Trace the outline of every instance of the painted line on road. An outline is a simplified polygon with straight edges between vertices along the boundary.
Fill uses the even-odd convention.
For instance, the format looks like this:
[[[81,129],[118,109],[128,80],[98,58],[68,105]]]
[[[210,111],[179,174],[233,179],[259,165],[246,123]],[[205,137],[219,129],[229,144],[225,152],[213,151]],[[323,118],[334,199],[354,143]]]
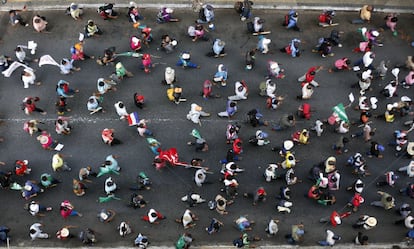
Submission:
[[[254,5],[254,9],[279,10],[288,10],[292,9],[301,10],[319,10],[334,9],[337,11],[351,11],[358,12],[360,7],[331,6],[323,5],[279,5],[268,3],[270,4]],[[70,5],[68,4],[63,5],[61,4],[50,5],[50,2],[44,1],[44,3],[36,4],[35,3],[33,7],[29,5],[30,9],[35,11],[56,10],[64,10]],[[409,6],[395,6],[395,9],[390,6],[382,7],[384,8],[378,7],[374,8],[376,12],[393,13],[413,13],[414,9]],[[6,5],[0,6],[0,11],[8,11],[14,8],[21,8],[22,2],[10,2]],[[171,4],[165,4],[162,6],[171,8],[182,9],[191,9],[191,4],[178,4],[175,3]],[[140,5],[140,8],[159,9],[160,5],[158,4],[144,3]],[[214,7],[218,9],[233,9],[235,5],[223,4],[214,4]],[[85,8],[89,8],[96,9],[103,4],[81,4],[81,7]],[[118,8],[125,8],[129,7],[129,4],[122,4],[120,3],[115,6]]]

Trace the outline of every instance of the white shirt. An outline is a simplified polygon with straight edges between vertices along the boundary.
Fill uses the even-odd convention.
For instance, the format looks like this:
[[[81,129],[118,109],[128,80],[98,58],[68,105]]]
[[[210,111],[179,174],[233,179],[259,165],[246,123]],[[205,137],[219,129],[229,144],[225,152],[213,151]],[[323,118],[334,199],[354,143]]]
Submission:
[[[16,58],[17,58],[19,62],[23,62],[26,56],[26,52],[22,49],[24,48],[21,48],[21,51],[17,51],[15,52]]]
[[[205,169],[198,169],[195,173],[195,182],[197,186],[201,187],[204,182],[205,182],[206,178]]]
[[[274,235],[278,232],[278,225],[273,219],[269,222],[268,227],[268,232],[269,234]]]
[[[27,68],[24,71],[30,74],[28,75],[22,75],[22,80],[24,84],[24,88],[29,88],[29,84],[34,84],[35,80],[36,80],[36,76],[33,71]]]
[[[183,226],[186,227],[192,223],[193,221],[192,215],[190,210],[188,208],[184,213],[182,219]]]
[[[373,52],[368,51],[370,52],[366,52],[363,57],[363,63],[365,67],[367,67],[371,65],[374,59],[370,57],[372,53]]]
[[[333,246],[335,244],[335,240],[333,239],[334,235],[334,234],[331,230],[327,230],[326,232],[327,234],[326,238],[326,242],[331,246]]]

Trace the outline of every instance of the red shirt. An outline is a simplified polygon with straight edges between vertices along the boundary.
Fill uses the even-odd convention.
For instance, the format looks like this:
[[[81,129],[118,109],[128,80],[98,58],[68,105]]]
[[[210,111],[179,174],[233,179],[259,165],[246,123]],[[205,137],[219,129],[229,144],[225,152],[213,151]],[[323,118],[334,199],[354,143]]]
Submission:
[[[315,75],[311,75],[311,72],[315,72],[316,74],[316,68],[318,67],[311,67],[307,72],[305,78],[305,82],[309,83],[313,81],[315,77]]]

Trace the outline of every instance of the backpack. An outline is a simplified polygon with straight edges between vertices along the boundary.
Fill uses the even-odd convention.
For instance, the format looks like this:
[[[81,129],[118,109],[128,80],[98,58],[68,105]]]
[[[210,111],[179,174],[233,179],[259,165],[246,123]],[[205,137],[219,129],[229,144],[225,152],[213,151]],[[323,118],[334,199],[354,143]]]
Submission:
[[[273,99],[270,97],[269,96],[266,100],[266,106],[269,110],[270,109],[273,107]]]
[[[75,46],[71,46],[70,51],[70,53],[73,54],[71,55],[76,54],[76,50]]]
[[[355,163],[355,159],[354,156],[350,156],[347,161],[347,162],[349,165],[353,165]]]
[[[199,12],[199,19],[203,21],[206,21],[206,17],[204,11],[206,10],[203,8],[201,8]]]
[[[324,23],[327,22],[326,17],[326,15],[324,14],[320,14],[319,17],[319,21],[320,23]]]
[[[247,25],[247,29],[249,33],[254,33],[255,31],[254,30],[254,26],[253,22],[247,22],[246,25]]]
[[[236,3],[235,1],[234,7],[235,11],[239,14],[241,14],[243,10],[243,2],[239,1],[237,1]]]
[[[289,15],[285,15],[284,20],[285,21],[281,24],[284,26],[288,26],[289,20]]]

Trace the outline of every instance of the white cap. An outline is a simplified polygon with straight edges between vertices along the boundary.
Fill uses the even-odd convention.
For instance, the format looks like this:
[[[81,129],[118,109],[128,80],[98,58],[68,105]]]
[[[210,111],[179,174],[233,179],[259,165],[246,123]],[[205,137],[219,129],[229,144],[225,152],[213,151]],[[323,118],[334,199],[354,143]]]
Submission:
[[[169,14],[173,13],[173,9],[169,8],[167,8],[165,9],[166,13],[170,13]]]
[[[267,38],[264,38],[263,40],[263,44],[266,45],[270,44],[271,40]]]
[[[376,37],[379,36],[379,32],[375,30],[373,32],[372,30],[372,35]]]
[[[182,55],[182,59],[186,59],[184,60],[189,59],[190,59],[190,54],[188,53],[183,53]]]
[[[402,96],[401,99],[401,101],[406,102],[411,102],[412,101],[411,98],[410,98],[407,96]]]

